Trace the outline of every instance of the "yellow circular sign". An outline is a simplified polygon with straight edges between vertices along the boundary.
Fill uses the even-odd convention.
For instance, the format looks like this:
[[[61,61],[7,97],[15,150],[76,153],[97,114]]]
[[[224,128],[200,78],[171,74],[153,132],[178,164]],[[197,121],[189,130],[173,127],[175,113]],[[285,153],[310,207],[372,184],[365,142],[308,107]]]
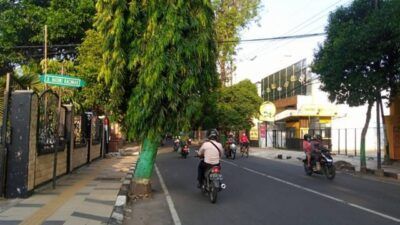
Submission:
[[[274,117],[276,113],[276,109],[275,105],[271,102],[267,101],[268,102],[264,102],[260,107],[260,115],[261,113],[260,120],[263,121],[274,121]]]

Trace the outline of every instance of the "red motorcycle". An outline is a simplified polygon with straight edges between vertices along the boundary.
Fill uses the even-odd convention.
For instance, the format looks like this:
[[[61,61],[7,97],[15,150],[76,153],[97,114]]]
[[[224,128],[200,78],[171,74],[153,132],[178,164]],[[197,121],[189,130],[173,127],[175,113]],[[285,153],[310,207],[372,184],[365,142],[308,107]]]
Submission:
[[[189,153],[189,147],[186,143],[186,145],[184,145],[181,151],[181,154],[182,158],[186,159]]]

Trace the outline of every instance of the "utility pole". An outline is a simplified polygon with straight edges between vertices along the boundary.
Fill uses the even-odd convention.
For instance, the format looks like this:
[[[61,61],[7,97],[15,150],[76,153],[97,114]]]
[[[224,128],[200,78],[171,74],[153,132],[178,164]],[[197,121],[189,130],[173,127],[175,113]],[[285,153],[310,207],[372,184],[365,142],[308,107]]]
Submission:
[[[47,25],[45,25],[44,35],[45,37],[44,36],[45,41],[44,50],[45,63],[44,68],[44,73],[46,76],[47,72],[47,65],[48,67],[47,60],[47,37],[48,39]],[[46,88],[47,90],[47,84],[45,84]]]

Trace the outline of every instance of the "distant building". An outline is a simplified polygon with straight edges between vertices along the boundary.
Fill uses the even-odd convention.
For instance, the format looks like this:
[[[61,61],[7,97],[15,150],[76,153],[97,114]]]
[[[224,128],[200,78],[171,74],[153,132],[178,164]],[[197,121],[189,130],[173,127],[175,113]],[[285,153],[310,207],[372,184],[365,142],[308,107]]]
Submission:
[[[359,154],[361,130],[364,125],[367,108],[366,106],[354,107],[350,107],[347,105],[337,105],[330,102],[326,93],[320,90],[320,82],[317,75],[310,72],[306,59],[303,59],[276,72],[267,76],[261,80],[261,96],[265,101],[269,101],[275,104],[277,111],[275,118],[275,122],[267,124],[266,146],[279,148],[296,149],[300,150],[303,136],[307,133],[313,135],[318,134],[322,136],[325,144],[331,147],[333,151],[351,154]],[[370,155],[374,154],[377,148],[376,127],[376,119],[375,108],[372,108],[371,119],[367,135],[366,148]],[[389,109],[385,109],[386,113]]]

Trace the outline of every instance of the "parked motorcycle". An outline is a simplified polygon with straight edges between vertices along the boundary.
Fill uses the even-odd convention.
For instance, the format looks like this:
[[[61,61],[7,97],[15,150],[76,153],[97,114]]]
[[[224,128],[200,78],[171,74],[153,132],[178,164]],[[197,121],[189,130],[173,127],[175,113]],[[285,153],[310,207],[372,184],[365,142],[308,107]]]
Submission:
[[[222,190],[226,188],[226,184],[222,183],[223,178],[221,172],[221,167],[219,166],[213,166],[213,167],[207,170],[203,178],[203,182],[202,191],[203,193],[207,193],[209,197],[211,203],[216,203],[217,199],[217,193]]]
[[[184,145],[181,151],[181,154],[182,158],[186,159],[188,155],[190,150],[189,151],[189,147],[186,143],[186,145]]]
[[[323,148],[322,147],[319,151],[311,154],[311,165],[312,166],[308,167],[307,162],[307,158],[303,160],[304,168],[307,175],[311,176],[313,173],[318,174],[324,175],[330,180],[334,179],[336,172],[336,171],[335,167],[333,163],[333,159],[330,153],[329,149]]]

